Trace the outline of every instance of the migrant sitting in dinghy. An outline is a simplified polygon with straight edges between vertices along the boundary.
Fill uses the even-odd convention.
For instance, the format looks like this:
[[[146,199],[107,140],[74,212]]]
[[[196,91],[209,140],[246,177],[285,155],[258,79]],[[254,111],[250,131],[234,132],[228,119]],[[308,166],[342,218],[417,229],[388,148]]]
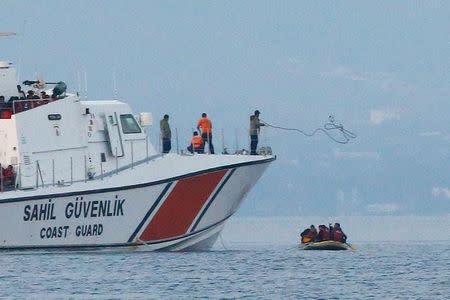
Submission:
[[[306,229],[300,234],[301,238],[301,243],[305,243],[314,242],[316,238],[317,235],[317,231],[314,225],[311,225],[310,227]]]

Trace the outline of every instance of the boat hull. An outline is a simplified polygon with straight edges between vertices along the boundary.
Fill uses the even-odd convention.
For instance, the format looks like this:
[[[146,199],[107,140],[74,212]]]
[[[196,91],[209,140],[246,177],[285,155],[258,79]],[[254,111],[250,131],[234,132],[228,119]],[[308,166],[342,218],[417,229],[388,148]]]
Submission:
[[[150,182],[134,186],[112,187],[86,191],[38,195],[0,200],[0,249],[73,248],[122,247],[132,247],[141,246],[151,250],[206,250],[211,248],[224,226],[227,219],[235,213],[247,194],[263,173],[271,160],[263,160],[259,162],[222,167],[211,170],[205,170],[175,178],[169,178],[155,182]]]
[[[344,243],[336,241],[323,241],[321,242],[315,242],[303,244],[301,246],[303,250],[331,250],[335,251],[344,250],[352,250],[351,246],[346,243]]]

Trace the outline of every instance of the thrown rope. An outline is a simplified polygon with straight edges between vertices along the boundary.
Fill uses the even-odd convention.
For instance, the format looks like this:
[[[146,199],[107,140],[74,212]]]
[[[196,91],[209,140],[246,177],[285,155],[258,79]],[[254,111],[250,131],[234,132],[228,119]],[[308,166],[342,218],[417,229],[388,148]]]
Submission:
[[[261,121],[265,126],[277,129],[289,131],[296,131],[308,137],[312,137],[319,132],[322,132],[328,136],[332,140],[337,143],[343,144],[347,144],[350,140],[356,138],[357,136],[356,134],[344,128],[342,124],[336,122],[333,116],[329,116],[329,122],[325,123],[323,127],[315,129],[315,130],[309,133],[304,131],[297,128],[291,128],[283,127],[271,124],[261,120]],[[340,139],[336,138],[329,133],[334,130],[341,132],[342,138]]]

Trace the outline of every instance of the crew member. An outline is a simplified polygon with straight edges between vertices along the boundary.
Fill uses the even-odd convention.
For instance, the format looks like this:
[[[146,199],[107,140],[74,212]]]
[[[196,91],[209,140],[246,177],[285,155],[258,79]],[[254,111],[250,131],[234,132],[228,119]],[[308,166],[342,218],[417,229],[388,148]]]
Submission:
[[[201,136],[203,140],[203,142],[204,146],[207,142],[208,144],[209,152],[210,154],[214,154],[214,149],[212,141],[212,123],[210,119],[208,118],[206,113],[202,113],[202,115],[197,124],[197,129],[201,132]]]
[[[17,89],[20,97],[19,99],[21,100],[25,100],[26,98],[25,92],[22,90],[20,85],[17,85]]]
[[[250,116],[250,128],[249,132],[251,143],[250,147],[251,149],[251,155],[257,155],[256,151],[258,142],[258,137],[260,132],[260,128],[261,126],[265,126],[265,124],[260,122],[259,117],[260,113],[259,110],[255,110],[254,115]]]
[[[171,149],[171,131],[169,123],[169,115],[165,114],[163,118],[160,122],[160,127],[161,137],[162,141],[163,153],[169,153]]]
[[[316,238],[317,234],[317,231],[314,225],[311,225],[310,228],[305,229],[300,235],[301,235],[301,243],[307,243],[314,242]]]
[[[41,93],[41,98],[43,99],[47,99],[51,97],[47,94],[45,93],[47,92],[43,91]]]
[[[14,175],[13,171],[13,167],[12,165],[8,165],[8,167],[3,169],[2,171],[3,173],[2,175],[5,177],[12,177]]]
[[[26,98],[29,99],[33,99],[34,94],[35,95],[33,90],[29,90],[28,89]]]
[[[319,231],[316,237],[316,240],[317,242],[329,240],[330,238],[330,233],[328,227],[324,225],[319,225]]]
[[[8,165],[8,167],[6,168],[2,168],[3,184],[6,186],[14,185],[14,170],[12,165]]]
[[[191,144],[187,147],[187,150],[192,153],[196,152],[199,153],[204,153],[204,146],[203,141],[201,136],[199,136],[197,131],[194,131],[193,136],[191,140]]]
[[[340,226],[340,224],[339,223],[335,223],[333,227],[332,234],[333,239],[334,241],[338,241],[344,243],[346,242],[347,237]]]

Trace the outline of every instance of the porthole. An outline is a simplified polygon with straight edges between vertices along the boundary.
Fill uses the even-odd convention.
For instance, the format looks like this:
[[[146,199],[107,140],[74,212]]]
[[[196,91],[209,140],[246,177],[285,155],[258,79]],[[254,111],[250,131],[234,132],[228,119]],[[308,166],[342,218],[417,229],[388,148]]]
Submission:
[[[48,116],[48,120],[54,121],[57,120],[61,120],[62,116],[59,114],[49,114]]]

